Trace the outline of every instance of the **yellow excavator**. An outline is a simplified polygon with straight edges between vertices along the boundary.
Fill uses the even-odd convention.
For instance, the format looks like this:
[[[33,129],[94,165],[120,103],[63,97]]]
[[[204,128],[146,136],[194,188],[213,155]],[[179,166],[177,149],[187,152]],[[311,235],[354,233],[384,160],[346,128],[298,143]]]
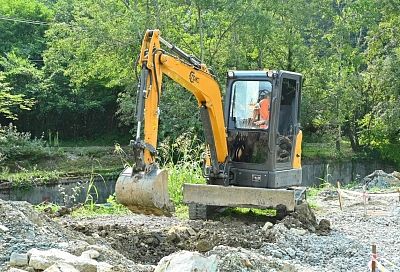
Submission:
[[[183,189],[184,202],[189,205],[189,219],[206,219],[216,207],[276,208],[279,213],[292,212],[304,196],[304,188],[300,187],[302,178],[301,159],[301,149],[302,133],[299,126],[299,110],[302,74],[286,71],[228,71],[226,93],[224,103],[222,101],[220,87],[210,69],[197,58],[188,54],[162,38],[159,30],[147,30],[143,39],[138,63],[141,69],[139,86],[137,94],[136,111],[137,126],[136,139],[131,141],[134,157],[133,166],[125,169],[118,178],[115,189],[117,200],[134,212],[159,215],[169,214],[173,208],[168,195],[168,176],[166,170],[160,169],[156,162],[159,113],[159,106],[162,89],[163,75],[167,76],[182,86],[194,95],[197,100],[203,125],[207,150],[204,160],[203,174],[207,184],[184,184]]]

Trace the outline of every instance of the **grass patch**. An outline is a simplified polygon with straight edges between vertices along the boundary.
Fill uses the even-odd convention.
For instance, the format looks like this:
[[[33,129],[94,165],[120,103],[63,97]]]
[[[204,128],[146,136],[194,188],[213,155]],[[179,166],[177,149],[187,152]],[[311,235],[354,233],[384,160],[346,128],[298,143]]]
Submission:
[[[317,199],[320,193],[327,190],[336,190],[336,188],[334,186],[327,182],[325,182],[318,186],[316,186],[308,187],[307,190],[306,194],[308,203],[312,209],[317,210],[321,209],[321,208],[318,203]]]
[[[71,214],[71,216],[77,218],[88,217],[92,217],[104,215],[124,215],[129,214],[131,213],[128,208],[127,208],[121,204],[117,203],[114,195],[110,195],[107,200],[107,203],[103,204],[96,204],[90,201],[85,204],[77,209],[74,210]]]
[[[115,207],[105,204],[97,204],[93,206],[88,205],[84,205],[81,207],[73,211],[71,214],[72,217],[77,218],[93,217],[105,215],[126,215],[131,213],[126,207],[120,204],[119,203],[120,207]]]
[[[0,173],[0,181],[11,182],[13,186],[23,188],[28,188],[34,185],[43,184],[60,179],[61,173],[55,170],[49,171],[35,169],[29,170],[25,170],[20,172],[14,173],[10,173],[6,170],[2,169],[4,170]]]
[[[343,186],[341,186],[345,189],[355,189],[353,188],[358,187],[360,186],[360,182],[354,181],[352,181],[348,183]]]
[[[337,151],[334,143],[312,143],[302,142],[302,158],[312,160],[316,159],[337,160],[349,160],[356,156],[356,153],[352,149],[350,143],[342,140],[341,145],[341,151],[339,152]]]
[[[183,219],[189,219],[189,209],[187,205],[182,204],[180,205],[175,206],[175,211],[174,215],[178,218]]]
[[[105,204],[95,204],[89,201],[85,204],[79,207],[73,209],[71,216],[75,218],[93,217],[105,215],[124,215],[132,213],[127,208],[121,204],[117,203],[114,195],[110,195]],[[34,206],[34,208],[39,212],[44,212],[48,213],[53,214],[60,210],[61,206],[57,204],[51,203],[42,203]]]
[[[51,213],[55,213],[62,208],[60,207],[62,206],[52,203],[41,203],[39,204],[34,206],[34,209],[39,212],[46,212],[49,208],[51,211]]]
[[[272,217],[276,216],[276,210],[274,209],[266,209],[246,208],[241,208],[238,207],[234,208],[229,208],[225,210],[225,211],[221,213],[221,216],[238,217],[244,217],[248,216],[261,218],[268,217]]]
[[[58,180],[62,178],[79,177],[87,177],[94,173],[105,176],[116,176],[123,170],[124,166],[119,155],[114,153],[114,147],[106,146],[108,147],[97,147],[71,148],[73,147],[61,148],[53,147],[48,149],[50,153],[57,154],[57,156],[43,157],[38,161],[34,161],[27,159],[16,161],[6,164],[2,163],[2,170],[0,173],[0,181],[7,181],[12,182],[14,186],[20,186],[27,187]]]

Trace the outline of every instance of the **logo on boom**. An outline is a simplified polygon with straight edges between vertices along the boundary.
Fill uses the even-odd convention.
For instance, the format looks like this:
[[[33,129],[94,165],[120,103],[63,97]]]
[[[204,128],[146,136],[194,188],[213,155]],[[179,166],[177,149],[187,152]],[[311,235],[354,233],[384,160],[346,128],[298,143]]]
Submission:
[[[189,75],[189,81],[192,83],[197,82],[195,83],[199,83],[199,78],[197,77],[196,76],[194,72],[192,70]]]

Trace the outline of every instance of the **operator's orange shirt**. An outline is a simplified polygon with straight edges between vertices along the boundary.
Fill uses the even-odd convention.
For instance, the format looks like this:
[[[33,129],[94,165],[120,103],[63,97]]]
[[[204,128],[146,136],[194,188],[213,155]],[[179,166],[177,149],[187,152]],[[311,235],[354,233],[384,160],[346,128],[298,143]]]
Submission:
[[[269,120],[270,114],[270,101],[267,97],[266,99],[262,99],[259,103],[260,107],[260,120]]]

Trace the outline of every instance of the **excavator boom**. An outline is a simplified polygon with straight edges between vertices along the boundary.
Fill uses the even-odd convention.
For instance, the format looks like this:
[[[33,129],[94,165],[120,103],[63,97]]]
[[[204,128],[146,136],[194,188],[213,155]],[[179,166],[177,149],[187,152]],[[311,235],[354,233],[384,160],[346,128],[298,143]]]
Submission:
[[[116,188],[117,200],[128,207],[133,211],[138,212],[163,214],[171,208],[168,196],[167,175],[165,170],[161,171],[155,161],[158,134],[159,106],[163,76],[166,75],[189,91],[195,96],[200,110],[205,132],[205,136],[210,154],[209,172],[214,176],[223,175],[222,166],[226,161],[228,154],[221,93],[218,83],[205,65],[196,58],[187,54],[178,48],[161,38],[159,30],[148,30],[144,36],[139,58],[139,65],[141,69],[140,83],[137,95],[137,127],[136,140],[130,141],[135,153],[134,165],[124,170],[117,181]],[[161,48],[162,43],[170,53]],[[143,139],[141,136],[144,122]]]

